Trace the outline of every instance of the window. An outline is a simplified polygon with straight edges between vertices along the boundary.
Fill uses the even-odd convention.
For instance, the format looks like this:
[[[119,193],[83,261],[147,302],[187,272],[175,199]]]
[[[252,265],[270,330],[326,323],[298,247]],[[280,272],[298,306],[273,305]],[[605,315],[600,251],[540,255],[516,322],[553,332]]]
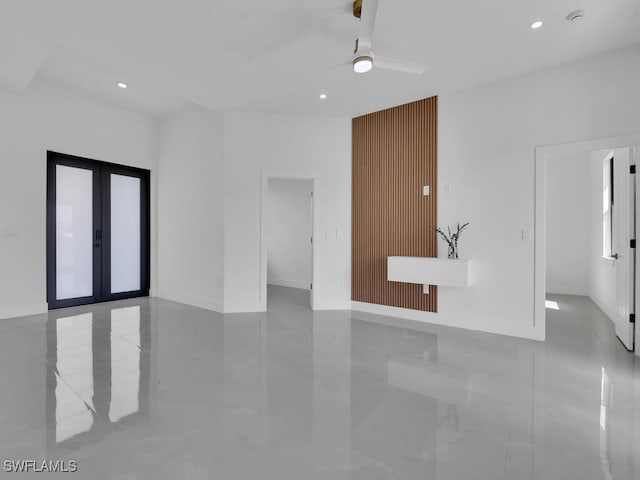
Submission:
[[[614,253],[613,250],[613,219],[614,197],[614,158],[612,154],[604,159],[603,164],[603,257],[612,257]]]

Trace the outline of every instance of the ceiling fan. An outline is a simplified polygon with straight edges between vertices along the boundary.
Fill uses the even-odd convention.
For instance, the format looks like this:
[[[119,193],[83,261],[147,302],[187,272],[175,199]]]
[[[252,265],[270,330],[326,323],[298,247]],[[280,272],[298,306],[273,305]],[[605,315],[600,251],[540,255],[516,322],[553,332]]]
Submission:
[[[369,71],[374,67],[408,73],[421,74],[425,71],[426,66],[419,64],[391,58],[379,56],[374,54],[372,48],[372,40],[379,0],[355,0],[353,4],[353,15],[360,20],[360,29],[358,38],[356,40],[354,54],[349,63],[352,64],[354,72],[359,73],[365,73]]]

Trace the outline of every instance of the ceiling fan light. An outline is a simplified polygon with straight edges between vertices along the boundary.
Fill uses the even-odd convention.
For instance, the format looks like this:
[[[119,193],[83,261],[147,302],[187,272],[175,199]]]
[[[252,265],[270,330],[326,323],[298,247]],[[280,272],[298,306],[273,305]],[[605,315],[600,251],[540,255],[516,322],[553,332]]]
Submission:
[[[365,73],[371,70],[373,66],[373,58],[367,55],[363,55],[358,57],[353,60],[353,68],[354,72],[359,73]]]

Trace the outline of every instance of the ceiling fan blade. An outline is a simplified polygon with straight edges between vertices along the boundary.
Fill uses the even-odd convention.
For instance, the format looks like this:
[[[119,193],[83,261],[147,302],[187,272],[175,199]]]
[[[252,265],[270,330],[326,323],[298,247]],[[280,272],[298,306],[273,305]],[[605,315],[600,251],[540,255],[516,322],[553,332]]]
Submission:
[[[386,57],[374,56],[374,68],[379,68],[414,74],[422,74],[428,66],[420,64],[405,61]]]
[[[317,72],[321,75],[331,73],[336,71],[345,69],[352,66],[352,62],[350,61],[345,63],[333,66],[319,72]]]
[[[358,40],[358,52],[368,53],[372,47],[373,32],[375,24],[377,13],[379,0],[363,0],[360,22],[360,28]]]

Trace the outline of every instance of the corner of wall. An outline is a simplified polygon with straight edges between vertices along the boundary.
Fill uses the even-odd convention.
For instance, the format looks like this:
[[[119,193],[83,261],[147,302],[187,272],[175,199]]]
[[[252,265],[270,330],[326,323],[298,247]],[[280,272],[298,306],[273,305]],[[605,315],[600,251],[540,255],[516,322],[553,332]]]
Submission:
[[[160,290],[158,293],[158,298],[188,305],[220,313],[224,313],[224,307],[222,302],[206,298],[183,294],[176,293]]]

